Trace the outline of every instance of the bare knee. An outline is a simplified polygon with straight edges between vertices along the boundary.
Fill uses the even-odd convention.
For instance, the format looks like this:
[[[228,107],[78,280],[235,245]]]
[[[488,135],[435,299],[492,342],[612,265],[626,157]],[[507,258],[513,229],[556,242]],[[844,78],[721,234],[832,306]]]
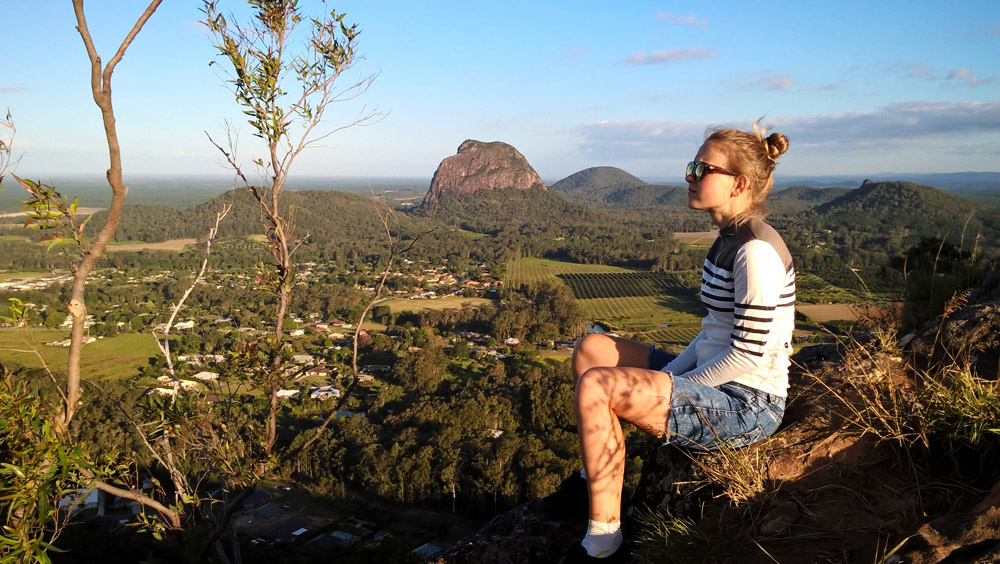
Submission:
[[[597,366],[586,370],[577,380],[576,387],[576,397],[577,405],[590,405],[596,402],[601,403],[607,403],[609,400],[610,374],[603,366]]]
[[[574,346],[572,365],[578,380],[589,369],[599,366],[613,366],[617,364],[617,353],[614,340],[602,334],[592,333],[577,340]]]

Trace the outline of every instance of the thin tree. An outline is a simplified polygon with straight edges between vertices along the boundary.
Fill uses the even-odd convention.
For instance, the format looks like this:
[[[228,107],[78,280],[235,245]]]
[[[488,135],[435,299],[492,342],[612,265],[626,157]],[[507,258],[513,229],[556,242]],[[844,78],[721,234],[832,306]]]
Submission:
[[[25,227],[46,231],[50,247],[63,243],[73,245],[78,253],[70,266],[73,284],[67,308],[73,321],[65,380],[55,385],[62,401],[57,413],[43,413],[44,401],[33,394],[24,396],[22,389],[11,387],[0,393],[3,399],[5,428],[12,429],[10,416],[33,415],[24,427],[33,433],[19,433],[23,466],[4,463],[3,490],[0,500],[9,519],[2,533],[4,549],[0,554],[4,561],[30,560],[48,561],[46,554],[64,522],[56,503],[65,496],[69,488],[93,487],[106,492],[136,500],[161,514],[167,522],[180,526],[177,512],[134,490],[114,486],[97,478],[110,472],[98,468],[70,437],[69,427],[82,400],[80,365],[87,312],[84,298],[88,279],[118,227],[128,189],[123,182],[121,154],[112,101],[112,77],[115,69],[138,34],[162,1],[151,0],[105,66],[97,52],[87,24],[83,0],[72,0],[77,26],[91,64],[91,89],[94,100],[101,111],[109,155],[109,166],[106,175],[113,196],[106,221],[92,241],[82,233],[87,220],[77,217],[77,200],[69,201],[53,187],[12,176],[31,197],[25,204],[28,217]],[[9,136],[0,141],[0,182],[11,167],[11,147],[15,131],[8,112],[5,120],[0,122],[9,132]]]
[[[281,379],[281,349],[284,336],[284,321],[291,305],[295,273],[293,256],[309,235],[297,233],[294,207],[284,207],[281,197],[295,161],[305,149],[315,146],[334,133],[353,126],[373,123],[385,114],[364,107],[345,124],[331,128],[323,126],[327,111],[335,104],[353,100],[368,90],[377,75],[363,75],[345,85],[340,83],[341,76],[361,59],[356,49],[359,33],[357,26],[344,23],[345,14],[334,11],[317,18],[303,17],[296,0],[247,0],[254,13],[245,25],[229,21],[219,9],[217,0],[207,0],[204,4],[205,22],[213,35],[219,55],[228,65],[223,72],[256,137],[262,140],[264,156],[252,159],[262,183],[251,182],[238,157],[234,131],[229,128],[227,148],[212,140],[259,206],[269,249],[274,260],[273,270],[261,272],[260,278],[276,298],[273,364],[260,383],[269,400],[265,451],[270,452],[277,438],[278,391]]]
[[[67,308],[72,320],[71,336],[65,383],[65,399],[62,412],[55,420],[57,432],[66,433],[81,400],[81,378],[80,365],[87,311],[84,299],[88,278],[118,228],[128,190],[123,181],[121,153],[112,100],[112,76],[116,67],[135,38],[160,4],[161,0],[152,0],[133,26],[107,64],[103,65],[88,28],[83,0],[72,0],[78,28],[91,64],[90,80],[93,99],[101,111],[108,148],[109,162],[106,178],[112,192],[111,204],[104,224],[91,242],[85,239],[82,234],[84,222],[76,217],[76,200],[69,204],[51,187],[14,177],[33,197],[27,204],[29,217],[28,226],[37,221],[36,228],[55,228],[57,234],[48,238],[53,245],[67,241],[75,242],[79,253],[78,261],[72,264],[73,284]]]

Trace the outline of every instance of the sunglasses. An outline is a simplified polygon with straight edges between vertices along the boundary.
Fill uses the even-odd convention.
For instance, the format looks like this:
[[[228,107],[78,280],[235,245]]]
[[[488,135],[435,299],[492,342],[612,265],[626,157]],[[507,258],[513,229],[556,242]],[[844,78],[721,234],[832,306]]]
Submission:
[[[693,161],[688,163],[686,167],[685,180],[691,183],[698,183],[707,174],[714,173],[718,173],[736,177],[740,175],[724,168],[700,161]]]

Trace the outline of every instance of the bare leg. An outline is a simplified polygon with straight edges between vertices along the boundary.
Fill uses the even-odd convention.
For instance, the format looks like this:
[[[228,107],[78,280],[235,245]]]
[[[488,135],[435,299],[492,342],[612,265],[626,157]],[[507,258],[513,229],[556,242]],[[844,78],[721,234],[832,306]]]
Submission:
[[[619,417],[626,419],[655,436],[661,436],[665,433],[670,404],[671,376],[662,372],[647,369],[649,347],[643,344],[601,335],[589,335],[578,343],[574,353],[573,366],[578,375],[577,388],[577,416],[590,499],[590,520],[602,522],[619,521],[624,472],[624,439]]]
[[[618,337],[599,334],[589,334],[578,340],[574,348],[572,363],[574,374],[578,380],[588,369],[599,366],[607,366],[647,368],[650,351],[649,346],[644,344]]]

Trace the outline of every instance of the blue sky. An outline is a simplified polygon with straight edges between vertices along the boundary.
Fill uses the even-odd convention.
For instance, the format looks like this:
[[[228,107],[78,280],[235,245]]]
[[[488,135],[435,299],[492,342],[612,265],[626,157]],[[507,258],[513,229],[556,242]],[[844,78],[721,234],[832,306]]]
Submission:
[[[365,58],[346,79],[362,73],[379,73],[367,94],[330,112],[329,127],[344,125],[365,106],[389,112],[378,124],[340,131],[296,162],[299,175],[430,177],[442,159],[454,154],[464,139],[507,142],[521,151],[545,180],[554,181],[590,166],[617,166],[645,179],[676,178],[698,148],[708,125],[747,126],[760,116],[792,140],[778,170],[788,175],[1000,171],[1000,2],[746,2],[730,3],[620,2],[404,2],[369,0],[330,3],[361,28],[360,49]],[[224,120],[241,123],[240,109],[209,62],[214,56],[208,35],[200,25],[200,2],[165,0],[116,69],[113,90],[126,174],[225,174],[204,132],[222,136]],[[0,21],[4,22],[4,54],[0,59],[0,109],[9,108],[17,126],[18,173],[31,176],[102,173],[108,164],[99,113],[90,96],[87,59],[68,0],[0,0]],[[89,26],[106,61],[146,5],[141,0],[90,0],[86,7]],[[262,153],[246,125],[240,129],[243,158]],[[220,0],[225,11],[242,9],[239,2]],[[301,0],[306,13],[322,7],[318,2]]]

